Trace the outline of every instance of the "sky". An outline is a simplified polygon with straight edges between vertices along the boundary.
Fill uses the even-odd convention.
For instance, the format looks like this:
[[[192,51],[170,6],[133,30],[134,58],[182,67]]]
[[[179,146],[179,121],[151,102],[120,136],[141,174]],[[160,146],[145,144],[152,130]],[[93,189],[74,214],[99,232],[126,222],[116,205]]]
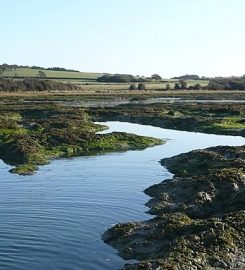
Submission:
[[[237,76],[245,74],[245,0],[239,0],[84,0],[0,0],[0,28],[1,32],[0,49],[0,63],[27,65],[35,65],[47,67],[59,66],[89,72],[124,73],[149,76],[156,73],[165,78],[187,74],[197,74],[201,76]]]

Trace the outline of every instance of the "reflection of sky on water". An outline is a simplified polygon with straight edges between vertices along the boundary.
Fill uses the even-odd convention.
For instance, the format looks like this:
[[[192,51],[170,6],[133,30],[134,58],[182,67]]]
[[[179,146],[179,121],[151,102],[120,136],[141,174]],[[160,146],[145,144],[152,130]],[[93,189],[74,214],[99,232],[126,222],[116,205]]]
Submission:
[[[131,151],[86,157],[55,160],[49,165],[40,167],[39,172],[33,176],[21,176],[10,174],[7,170],[11,167],[0,161],[1,174],[0,179],[0,214],[1,218],[0,227],[0,269],[9,270],[24,270],[28,269],[37,270],[47,269],[58,270],[64,269],[75,270],[85,269],[90,270],[114,270],[120,268],[125,262],[117,255],[115,250],[102,242],[101,236],[106,229],[116,223],[124,221],[150,219],[149,215],[144,212],[148,209],[144,206],[148,198],[142,191],[151,185],[171,177],[170,173],[158,162],[161,158],[171,156],[198,148],[219,145],[238,145],[245,144],[245,139],[240,137],[212,135],[179,131],[168,130],[155,127],[116,122],[108,122],[109,131],[124,131],[137,134],[169,139],[166,144],[139,151]]]

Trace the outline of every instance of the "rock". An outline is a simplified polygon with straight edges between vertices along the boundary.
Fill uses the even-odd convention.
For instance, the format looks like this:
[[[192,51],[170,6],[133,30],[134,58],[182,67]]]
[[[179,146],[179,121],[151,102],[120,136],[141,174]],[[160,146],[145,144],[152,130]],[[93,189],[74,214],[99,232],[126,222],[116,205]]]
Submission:
[[[157,217],[143,222],[120,224],[107,231],[105,241],[117,249],[122,257],[126,259],[136,259],[142,262],[131,265],[126,265],[124,269],[130,270],[147,269],[174,269],[178,270],[187,269],[208,269],[212,270],[219,269],[245,269],[245,192],[244,175],[245,171],[244,154],[245,146],[240,147],[215,147],[203,150],[194,151],[171,158],[162,160],[162,164],[175,174],[174,178],[152,186],[146,189],[145,193],[152,197],[147,204],[150,208],[149,212]]]

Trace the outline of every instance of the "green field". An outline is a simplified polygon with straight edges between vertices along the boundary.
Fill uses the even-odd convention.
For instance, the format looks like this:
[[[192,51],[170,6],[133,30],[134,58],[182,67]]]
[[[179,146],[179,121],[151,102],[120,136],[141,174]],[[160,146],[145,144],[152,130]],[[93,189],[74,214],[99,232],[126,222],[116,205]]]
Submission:
[[[92,90],[96,91],[103,90],[128,90],[131,83],[107,83],[97,82],[97,78],[103,75],[103,73],[76,72],[68,71],[57,71],[41,69],[23,68],[14,68],[10,69],[7,69],[0,75],[7,78],[22,79],[28,77],[41,78],[39,72],[41,71],[45,73],[45,78],[65,83],[70,83],[80,85],[84,88],[81,90]],[[169,84],[172,90],[174,88],[174,84],[179,80],[164,80],[164,82],[156,81],[150,82],[146,82],[145,85],[147,90],[161,90],[165,89],[167,84]],[[191,80],[187,82],[188,86],[192,86],[198,83],[202,86],[206,86],[209,82],[204,80]]]
[[[80,81],[96,81],[98,77],[102,75],[101,73],[96,73],[80,72],[62,71],[44,70],[40,69],[22,68],[18,68],[14,69],[9,69],[4,71],[2,75],[2,76],[7,77],[15,78],[32,77],[40,77],[39,72],[40,71],[44,72],[47,78],[55,79],[60,81],[61,80],[65,82],[70,81],[76,83]]]

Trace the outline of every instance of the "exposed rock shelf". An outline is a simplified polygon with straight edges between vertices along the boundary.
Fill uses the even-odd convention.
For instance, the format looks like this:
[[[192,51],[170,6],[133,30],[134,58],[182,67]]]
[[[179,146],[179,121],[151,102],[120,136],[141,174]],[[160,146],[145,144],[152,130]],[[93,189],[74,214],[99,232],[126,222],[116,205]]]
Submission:
[[[108,152],[143,149],[147,147],[164,143],[163,140],[121,132],[117,132],[106,134],[98,134],[96,133],[106,127],[92,123],[87,113],[81,108],[69,108],[62,106],[46,104],[24,105],[20,103],[13,105],[0,105],[0,158],[6,163],[15,166],[10,172],[26,175],[35,173],[39,165],[47,164],[49,160],[56,158],[60,158],[95,154]]]
[[[161,161],[162,165],[166,166],[174,175],[173,179],[166,180],[145,190],[145,193],[152,197],[147,204],[150,208],[149,212],[157,216],[149,221],[119,224],[108,230],[103,237],[105,242],[118,249],[121,256],[126,259],[138,259],[139,263],[132,265],[126,265],[125,269],[208,269],[245,269],[245,257],[244,253],[245,243],[245,210],[245,146],[241,147],[216,147],[194,151]]]
[[[128,104],[115,107],[99,108],[92,108],[88,109],[89,114],[97,121],[122,121],[136,123],[170,129],[215,134],[241,136],[245,136],[245,104],[221,104],[215,103],[203,104],[195,103],[193,100],[193,103],[187,104],[183,103],[175,104],[164,104],[160,103],[152,104]]]

